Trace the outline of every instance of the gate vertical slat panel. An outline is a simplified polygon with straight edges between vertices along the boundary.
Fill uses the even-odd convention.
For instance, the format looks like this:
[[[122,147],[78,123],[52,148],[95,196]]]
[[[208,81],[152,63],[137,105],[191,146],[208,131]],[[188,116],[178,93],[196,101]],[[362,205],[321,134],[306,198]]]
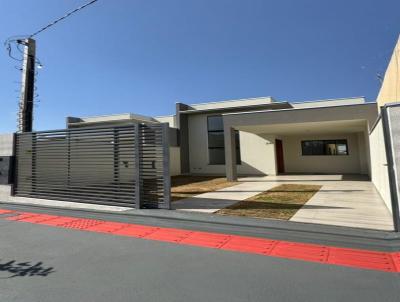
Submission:
[[[135,131],[135,152],[134,156],[135,166],[135,186],[136,198],[135,202],[136,204],[136,208],[138,209],[142,208],[142,196],[141,189],[142,183],[141,185],[140,168],[141,170],[140,163],[140,152],[141,140],[139,132],[139,124],[136,124]]]
[[[142,188],[141,187],[142,204],[144,208],[161,208],[170,209],[170,197],[169,152],[169,145],[168,136],[165,136],[167,124],[160,124],[139,124],[140,146],[140,162],[141,166],[140,173]]]
[[[169,138],[169,125],[167,124],[163,124],[162,131],[162,136],[163,158],[163,192],[164,197],[163,208],[168,209],[172,208],[171,207],[171,188],[170,165],[170,161]]]

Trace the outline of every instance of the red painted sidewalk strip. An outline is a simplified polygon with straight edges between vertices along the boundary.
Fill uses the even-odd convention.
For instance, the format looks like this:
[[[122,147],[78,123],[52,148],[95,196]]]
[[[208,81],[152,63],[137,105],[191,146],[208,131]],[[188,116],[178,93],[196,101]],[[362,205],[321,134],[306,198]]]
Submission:
[[[17,214],[14,216],[0,217],[10,221],[23,222],[57,227],[124,236],[172,243],[177,244],[219,249],[282,258],[300,260],[328,264],[389,272],[400,272],[400,252],[384,252],[344,248],[320,245],[283,241],[225,234],[195,231],[133,224],[72,217],[13,211],[0,209],[0,215],[7,214]]]

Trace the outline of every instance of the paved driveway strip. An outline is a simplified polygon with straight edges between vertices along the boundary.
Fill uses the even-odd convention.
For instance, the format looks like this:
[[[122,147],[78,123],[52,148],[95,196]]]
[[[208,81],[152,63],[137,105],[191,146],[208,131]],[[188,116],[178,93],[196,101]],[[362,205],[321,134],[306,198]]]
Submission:
[[[258,194],[270,189],[276,185],[274,182],[248,182],[244,181],[236,185],[211,192],[201,194],[173,202],[172,206],[174,210],[184,211],[206,213],[212,213]]]
[[[298,184],[321,185],[322,187],[289,221],[331,225],[391,231],[393,230],[393,223],[392,216],[373,184],[366,176],[360,175],[275,175],[261,177],[247,177],[239,179],[238,185],[180,200],[173,203],[174,210],[182,211],[212,213],[275,187],[282,184]]]
[[[268,256],[329,264],[389,272],[400,272],[400,252],[384,252],[344,248],[312,244],[258,238],[217,233],[195,231],[191,230],[168,228],[100,220],[26,212],[19,212],[0,208],[0,218],[10,221],[43,225],[47,226],[101,233],[166,242],[182,245],[187,245]]]

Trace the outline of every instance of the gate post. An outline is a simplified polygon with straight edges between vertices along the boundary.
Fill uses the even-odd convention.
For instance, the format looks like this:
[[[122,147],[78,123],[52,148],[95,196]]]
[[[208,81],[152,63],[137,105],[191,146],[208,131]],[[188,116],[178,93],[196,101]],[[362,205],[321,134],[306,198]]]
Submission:
[[[10,164],[10,168],[11,172],[9,175],[12,181],[11,186],[11,196],[15,196],[17,187],[17,160],[18,162],[17,153],[17,133],[13,133],[12,160]]]
[[[36,163],[37,161],[37,137],[37,133],[31,132],[29,134],[31,138],[32,146],[31,144],[32,152],[31,156],[32,154],[31,160],[32,158],[31,175],[31,192],[32,192],[36,193],[37,189],[36,183],[37,184],[36,180],[37,172],[38,172],[37,169],[38,168]]]
[[[388,168],[388,174],[390,191],[392,207],[392,211],[394,227],[395,232],[400,232],[400,217],[399,206],[398,185],[397,181],[393,150],[392,131],[388,114],[388,105],[384,105],[386,106],[381,107],[381,113],[385,145]]]
[[[170,149],[169,136],[169,124],[167,123],[163,123],[162,126],[162,143],[163,153],[162,151],[163,157],[163,191],[165,207],[167,209],[171,209],[171,192],[170,159],[170,152],[169,147]]]
[[[135,148],[134,152],[135,172],[135,208],[139,210],[142,206],[141,189],[142,188],[141,181],[141,175],[140,154],[141,143],[140,128],[140,124],[136,122],[134,129],[134,137],[135,145],[134,143]]]

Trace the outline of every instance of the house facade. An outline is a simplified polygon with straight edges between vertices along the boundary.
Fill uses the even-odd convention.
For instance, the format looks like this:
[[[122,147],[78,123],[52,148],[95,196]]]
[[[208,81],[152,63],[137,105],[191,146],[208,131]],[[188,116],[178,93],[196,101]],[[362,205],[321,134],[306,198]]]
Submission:
[[[67,118],[67,128],[87,126],[128,124],[135,122],[168,123],[170,127],[170,169],[172,175],[184,174],[225,175],[233,181],[237,176],[256,175],[275,175],[283,173],[336,174],[371,174],[370,151],[368,134],[378,115],[376,103],[367,103],[363,97],[293,103],[274,100],[270,97],[257,98],[195,104],[177,103],[175,115],[158,117],[146,117],[132,114],[89,117],[84,118],[74,117]]]

